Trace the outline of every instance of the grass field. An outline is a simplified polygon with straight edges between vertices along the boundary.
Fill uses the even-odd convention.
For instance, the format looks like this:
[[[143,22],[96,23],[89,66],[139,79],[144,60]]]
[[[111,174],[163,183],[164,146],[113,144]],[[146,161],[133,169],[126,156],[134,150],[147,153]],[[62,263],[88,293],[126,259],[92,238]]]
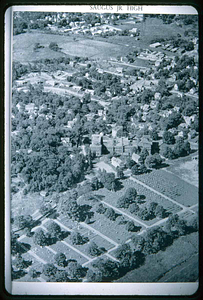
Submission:
[[[36,33],[30,32],[32,33],[26,33],[14,36],[13,51],[13,59],[19,61],[23,63],[36,60],[48,58],[56,58],[67,55],[74,56],[90,57],[106,59],[115,56],[126,54],[132,50],[127,48],[125,45],[117,45],[107,42],[90,39],[82,37],[82,38],[77,37],[77,39],[73,41],[73,37],[59,35]],[[56,42],[61,50],[61,52],[57,52],[49,49],[50,42]],[[35,43],[39,43],[45,48],[40,48],[36,53],[33,49]]]
[[[131,180],[123,180],[122,183],[124,187],[119,191],[115,192],[109,191],[105,188],[101,189],[96,193],[100,196],[101,196],[101,200],[102,200],[116,207],[117,207],[117,202],[118,198],[125,194],[126,188],[133,187],[137,190],[138,195],[142,195],[146,197],[143,201],[143,205],[150,202],[156,202],[164,207],[167,211],[167,212],[176,213],[181,210],[181,208],[175,204],[164,198],[145,188],[139,184]],[[146,221],[141,220],[138,216],[134,216],[136,215],[130,213],[129,209],[125,209],[121,208],[119,209],[124,212],[129,214],[131,216],[136,218],[141,221],[147,225],[151,225],[155,223],[158,219],[156,218]],[[140,208],[142,205],[141,203]]]
[[[118,27],[128,28],[137,27],[140,31],[140,40],[135,40],[135,38],[127,36],[112,36],[104,39],[99,37],[87,38],[76,35],[67,36],[69,35],[59,35],[55,34],[34,32],[26,33],[14,36],[13,41],[13,58],[18,61],[26,63],[24,62],[34,61],[38,59],[51,58],[56,58],[67,55],[74,56],[90,57],[104,59],[109,59],[110,57],[125,56],[134,49],[147,48],[153,39],[158,38],[169,38],[173,36],[177,36],[177,32],[181,34],[184,32],[184,29],[179,27],[175,24],[167,25],[160,20],[157,19],[147,18],[144,23],[139,23],[134,25],[130,24],[119,25]],[[50,42],[56,42],[63,53],[50,50],[49,47]],[[40,48],[37,52],[33,51],[34,43],[39,43],[45,48]]]
[[[191,206],[197,203],[198,203],[198,188],[184,181],[178,177],[170,173],[163,170],[155,170],[150,173],[142,175],[136,176],[135,177],[139,180],[158,191],[167,196],[186,206]]]
[[[182,282],[187,282],[196,281],[198,278],[198,267],[197,269],[198,261],[198,257],[196,254],[198,251],[198,233],[193,233],[186,236],[181,237],[173,242],[173,244],[164,251],[161,251],[156,254],[148,255],[145,262],[143,266],[128,273],[124,276],[115,282],[162,282],[167,278],[163,275],[171,270],[175,269],[174,276]],[[187,267],[187,272],[180,273],[183,266]],[[188,259],[190,260],[193,255],[192,263],[187,263]],[[166,282],[172,282],[175,280],[172,278],[170,279]],[[178,268],[179,264],[182,267]]]
[[[175,164],[171,164],[166,170],[173,173],[174,174],[191,184],[197,187],[198,187],[199,176],[198,171],[198,161],[196,160],[191,159],[191,157],[181,161],[181,160],[176,162]]]
[[[124,25],[118,25],[119,28],[125,29],[135,27],[140,31],[140,40],[134,40],[136,39],[131,37],[125,36],[119,36],[107,37],[107,41],[111,41],[114,43],[129,44],[129,47],[132,47],[133,45],[138,48],[148,48],[150,43],[155,39],[176,37],[178,33],[182,35],[184,34],[185,29],[179,27],[175,24],[163,24],[162,20],[155,18],[147,18],[145,22],[137,23],[133,25],[129,24],[122,20],[121,23]]]

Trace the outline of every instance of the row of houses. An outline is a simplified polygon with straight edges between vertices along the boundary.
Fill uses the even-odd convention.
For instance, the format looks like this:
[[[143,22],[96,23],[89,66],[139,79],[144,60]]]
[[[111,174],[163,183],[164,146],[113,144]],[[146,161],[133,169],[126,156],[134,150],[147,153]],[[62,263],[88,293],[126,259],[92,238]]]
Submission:
[[[110,153],[112,155],[131,155],[132,153],[135,148],[140,148],[140,149],[144,148],[148,150],[149,154],[151,154],[158,153],[161,145],[163,143],[162,140],[154,141],[153,142],[149,136],[144,136],[140,139],[136,138],[135,139],[131,139],[127,137],[120,137],[104,136],[101,134],[94,134],[96,135],[92,135],[92,141],[90,145],[91,152],[96,154],[96,156],[101,156],[102,154],[106,154]]]

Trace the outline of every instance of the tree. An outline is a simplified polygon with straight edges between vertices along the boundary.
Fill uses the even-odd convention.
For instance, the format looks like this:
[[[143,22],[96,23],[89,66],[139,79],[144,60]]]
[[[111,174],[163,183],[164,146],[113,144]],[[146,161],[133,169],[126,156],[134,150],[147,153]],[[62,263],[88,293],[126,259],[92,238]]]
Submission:
[[[198,217],[196,214],[194,215],[188,220],[187,225],[187,226],[191,228],[195,231],[198,231],[199,227],[199,222]]]
[[[85,243],[86,241],[86,239],[78,232],[72,231],[70,237],[71,242],[75,245],[81,245]]]
[[[106,210],[105,214],[104,215],[108,218],[113,221],[115,221],[117,216],[116,215],[115,211],[110,207],[109,206]]]
[[[158,140],[159,137],[158,134],[157,130],[153,129],[155,130],[151,130],[150,132],[150,136],[152,139],[153,140]]]
[[[139,160],[137,161],[140,163],[144,163],[146,159],[149,154],[148,150],[145,148],[144,147],[141,151]]]
[[[118,225],[122,225],[127,223],[127,222],[124,216],[120,216],[118,218],[117,217]]]
[[[186,221],[182,219],[179,219],[176,224],[175,227],[179,234],[180,236],[181,234],[181,236],[186,234],[187,228]]]
[[[98,270],[95,272],[94,272],[90,269],[89,268],[86,274],[86,278],[87,282],[101,282],[102,280],[102,273]]]
[[[124,178],[124,174],[122,169],[118,167],[117,170],[117,176],[119,179],[123,179]]]
[[[129,158],[127,158],[125,163],[127,168],[130,169],[136,164],[135,161]]]
[[[175,143],[175,139],[174,134],[169,131],[165,131],[163,134],[163,142],[167,144],[174,144]]]
[[[74,261],[72,261],[68,263],[67,271],[69,276],[70,276],[70,278],[77,280],[85,276],[86,274],[85,268],[84,268],[78,263]]]
[[[99,258],[92,264],[94,268],[96,268],[101,272],[103,281],[111,281],[116,277],[118,276],[119,272],[119,266],[117,262],[107,259],[105,259]]]
[[[49,47],[51,50],[58,51],[59,49],[58,44],[55,42],[51,42],[49,45]]]
[[[181,157],[186,156],[191,152],[190,143],[187,141],[182,140],[184,139],[181,139],[177,140],[175,145],[174,148],[174,153],[176,156],[177,157]]]
[[[96,212],[100,214],[104,214],[106,212],[106,208],[104,207],[102,203],[98,203],[100,204],[97,204],[96,209],[95,207]]]
[[[120,245],[115,251],[114,254],[116,258],[120,260],[121,259],[127,255],[129,253],[131,253],[131,249],[129,244],[124,244]]]
[[[179,220],[179,215],[177,214],[171,214],[173,215],[169,215],[168,220],[167,220],[172,227],[174,227]]]
[[[33,224],[33,220],[31,216],[29,215],[23,215],[19,216],[16,216],[14,219],[14,223],[17,228],[20,229],[27,227],[31,227]]]
[[[93,241],[91,241],[88,246],[88,253],[92,256],[97,256],[101,254],[101,251],[97,244]]]
[[[47,204],[42,204],[39,209],[39,212],[43,215],[47,214],[52,208],[51,204],[49,203],[45,203]]]
[[[31,278],[37,278],[38,277],[38,273],[35,269],[31,268],[30,267],[28,274]]]
[[[138,216],[143,220],[149,220],[151,216],[151,215],[146,207],[141,207],[138,213]]]
[[[101,179],[101,181],[105,188],[109,189],[107,190],[112,190],[112,183],[115,182],[115,174],[113,173],[104,173],[104,175]]]
[[[92,178],[92,182],[91,180],[93,190],[98,190],[101,186],[101,185],[97,177],[96,176]]]
[[[174,159],[175,157],[174,151],[168,146],[166,145],[162,145],[160,150],[160,154],[166,158],[170,159]]]
[[[117,207],[122,208],[128,208],[131,202],[125,195],[121,196],[117,201]]]
[[[48,264],[44,264],[42,273],[46,276],[49,277],[53,277],[51,276],[55,277],[57,270],[57,268],[53,265],[55,264],[49,263]]]
[[[60,201],[58,207],[59,212],[66,215],[74,220],[80,220],[81,215],[80,206],[78,205],[76,199],[75,201],[71,195],[67,195],[66,197],[60,199]]]
[[[155,211],[154,212],[156,216],[156,217],[163,218],[165,217],[166,211],[163,207],[162,205],[157,205]]]
[[[67,263],[65,254],[60,252],[61,253],[57,253],[54,258],[58,266],[62,267],[66,267]]]
[[[54,282],[69,282],[70,280],[68,276],[68,273],[64,270],[57,270],[57,271],[53,279]]]
[[[47,227],[49,234],[50,232],[51,238],[58,238],[60,239],[62,232],[61,233],[61,228],[56,222],[52,221],[48,223]]]
[[[145,241],[144,237],[143,237],[139,235],[133,235],[133,237],[131,239],[133,246],[133,250],[136,251],[140,251],[140,252],[144,249]]]
[[[13,264],[16,268],[21,270],[28,267],[29,264],[33,262],[29,261],[25,261],[19,253],[17,253],[16,257],[13,262]]]
[[[136,189],[132,187],[131,187],[127,188],[127,189],[125,193],[125,197],[131,201],[131,203],[136,199],[137,193]]]
[[[153,227],[148,230],[147,230],[145,238],[144,252],[149,254],[152,253],[156,253],[162,249],[164,249],[171,241],[169,238],[169,237],[166,232],[165,233],[161,227]]]
[[[140,164],[139,166],[139,164],[135,164],[131,169],[132,174],[134,175],[138,175],[143,174],[147,172],[147,169],[145,165],[144,164]]]
[[[145,162],[148,168],[155,168],[159,167],[162,163],[162,159],[159,154],[156,153],[147,157]]]
[[[139,207],[137,203],[133,203],[129,205],[129,209],[131,213],[136,214],[137,214],[138,210],[139,212]]]
[[[35,232],[33,239],[35,244],[40,246],[44,246],[47,245],[47,239],[45,235],[43,230],[41,229],[39,229],[39,230]]]
[[[136,231],[137,227],[135,225],[133,221],[129,221],[126,223],[126,227],[127,231],[134,232],[132,231]]]

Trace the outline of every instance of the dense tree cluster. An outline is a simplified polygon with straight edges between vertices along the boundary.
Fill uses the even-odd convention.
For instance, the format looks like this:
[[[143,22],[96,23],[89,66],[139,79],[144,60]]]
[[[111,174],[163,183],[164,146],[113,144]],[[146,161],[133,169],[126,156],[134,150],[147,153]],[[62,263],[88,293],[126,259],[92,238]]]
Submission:
[[[129,187],[126,191],[124,195],[120,197],[117,201],[117,207],[122,208],[128,208],[130,204],[134,203],[136,200],[137,192],[135,188],[131,187]]]

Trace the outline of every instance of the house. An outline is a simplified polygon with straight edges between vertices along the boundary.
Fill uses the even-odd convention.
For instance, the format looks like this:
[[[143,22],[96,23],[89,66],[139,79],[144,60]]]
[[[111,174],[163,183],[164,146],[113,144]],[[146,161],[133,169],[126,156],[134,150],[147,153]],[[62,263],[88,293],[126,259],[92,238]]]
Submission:
[[[30,103],[30,104],[25,105],[25,109],[29,114],[34,113],[36,113],[36,110],[37,108],[34,103]]]
[[[117,168],[118,167],[122,164],[122,160],[120,158],[112,157],[111,162],[112,165]]]
[[[191,115],[193,116],[183,116],[183,118],[185,122],[188,126],[192,123],[190,122],[194,122],[195,116],[196,115]]]
[[[40,194],[43,198],[44,197],[48,196],[48,192],[45,191],[41,191]]]
[[[130,31],[128,32],[137,33],[137,28],[133,27],[135,28],[133,28],[130,30],[128,30]]]
[[[133,153],[132,156],[132,160],[134,160],[137,164],[139,161],[140,155],[139,155],[135,153]]]
[[[65,138],[61,138],[61,142],[65,145],[70,145],[70,137],[63,137]]]
[[[158,42],[148,45],[152,48],[156,48],[161,46],[161,43]]]
[[[100,117],[104,115],[105,111],[104,113],[104,110],[98,110],[98,114]]]
[[[74,118],[72,121],[68,121],[67,129],[68,128],[72,128],[75,123],[76,123],[77,119],[78,118]]]
[[[160,100],[161,98],[161,93],[157,92],[154,94],[154,99],[156,100]]]
[[[92,142],[90,146],[91,152],[96,154],[96,156],[101,156],[102,152],[103,138],[102,134],[93,134],[92,137]]]
[[[123,131],[123,126],[113,126],[112,129],[112,137],[114,138],[119,135],[122,135]]]

